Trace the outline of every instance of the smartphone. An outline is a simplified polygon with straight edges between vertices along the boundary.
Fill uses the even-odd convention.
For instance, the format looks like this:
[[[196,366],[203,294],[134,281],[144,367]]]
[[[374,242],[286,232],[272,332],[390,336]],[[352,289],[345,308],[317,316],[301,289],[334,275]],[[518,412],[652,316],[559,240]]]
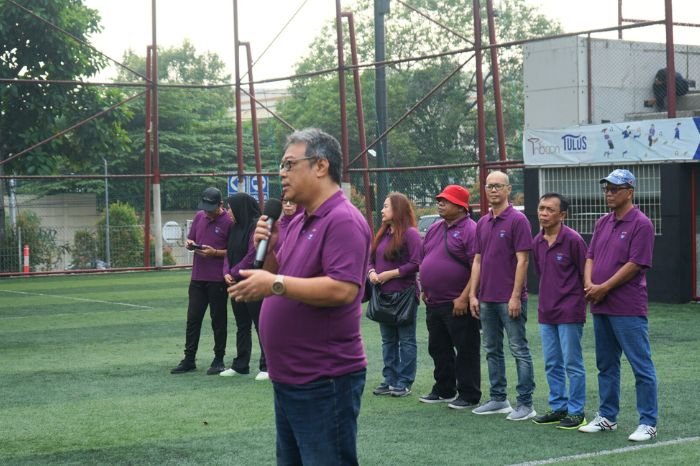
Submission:
[[[197,243],[191,243],[189,246],[189,248],[190,250],[201,249],[199,250],[203,249],[203,246]]]

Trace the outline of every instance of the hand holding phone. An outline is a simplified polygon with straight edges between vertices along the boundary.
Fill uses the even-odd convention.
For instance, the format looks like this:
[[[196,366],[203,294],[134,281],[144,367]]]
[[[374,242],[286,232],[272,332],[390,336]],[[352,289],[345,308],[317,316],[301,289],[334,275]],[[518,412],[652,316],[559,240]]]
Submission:
[[[192,250],[200,250],[204,247],[200,244],[192,242],[187,245],[187,249]]]

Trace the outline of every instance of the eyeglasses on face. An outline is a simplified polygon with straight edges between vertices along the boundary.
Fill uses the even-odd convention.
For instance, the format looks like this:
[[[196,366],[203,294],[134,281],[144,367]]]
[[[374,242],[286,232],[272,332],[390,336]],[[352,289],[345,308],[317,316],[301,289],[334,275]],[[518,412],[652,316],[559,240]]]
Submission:
[[[305,160],[313,159],[317,159],[317,157],[315,156],[306,156],[300,158],[292,159],[292,158],[284,160],[280,163],[279,167],[280,171],[289,172],[293,166],[294,167],[298,162]]]
[[[499,191],[503,190],[506,186],[509,186],[506,184],[496,183],[494,184],[487,184],[485,187],[487,191],[493,191],[491,190]]]
[[[629,186],[622,186],[608,185],[604,185],[600,187],[604,193],[608,193],[608,192],[614,195],[618,193],[620,190],[624,190],[633,189]]]

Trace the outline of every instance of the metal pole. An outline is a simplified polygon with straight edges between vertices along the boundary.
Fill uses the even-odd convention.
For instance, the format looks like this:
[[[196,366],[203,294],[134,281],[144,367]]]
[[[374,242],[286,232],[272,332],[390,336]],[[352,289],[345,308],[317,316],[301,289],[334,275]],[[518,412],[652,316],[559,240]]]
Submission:
[[[250,110],[251,114],[252,132],[254,147],[255,165],[257,174],[258,196],[258,201],[260,206],[264,206],[265,201],[264,196],[263,181],[263,177],[260,173],[262,169],[260,145],[259,132],[257,117],[253,72],[253,66],[251,46],[250,42],[240,42],[246,48],[249,83]]]
[[[239,49],[240,45],[238,33],[238,0],[234,0],[233,3],[234,54],[235,68],[235,104],[236,126],[236,143],[239,187],[239,192],[245,192],[244,170],[243,151],[243,131],[241,101],[241,88],[240,65]]]
[[[342,163],[342,183],[348,190],[348,197],[350,193],[348,168],[349,155],[349,141],[347,123],[347,106],[346,85],[345,72],[344,47],[341,4],[340,0],[336,0],[336,23],[337,45],[338,75],[339,98],[341,133]]]
[[[386,76],[385,65],[377,65],[375,76],[375,97],[377,117],[377,129],[378,135],[384,134],[387,126],[387,99]],[[389,13],[390,5],[388,0],[374,0],[375,18],[375,62],[381,62],[385,61],[385,29],[384,16]],[[380,212],[385,198],[388,193],[388,177],[387,173],[382,171],[377,174],[377,183],[376,212]],[[386,168],[388,165],[387,144],[387,136],[381,138],[376,146],[377,152],[377,164],[378,168]]]
[[[618,0],[618,39],[623,39],[623,29],[621,28],[623,20],[622,9],[622,4],[623,0]]]
[[[144,242],[143,261],[144,267],[150,267],[151,263],[150,255],[151,217],[151,193],[152,179],[148,176],[152,174],[152,140],[151,136],[153,132],[152,109],[152,87],[150,83],[152,80],[152,60],[153,50],[152,46],[148,46],[146,58],[146,73],[149,83],[146,89],[145,110],[144,161],[144,192]]]
[[[152,59],[153,73],[153,106],[152,110],[153,120],[153,132],[152,136],[153,144],[153,203],[155,235],[155,267],[162,267],[163,263],[163,244],[162,233],[160,180],[159,157],[159,119],[158,96],[158,68],[157,59],[158,53],[157,49],[156,20],[156,0],[152,0],[152,37],[153,55]]]
[[[110,215],[109,198],[108,175],[108,167],[107,160],[103,157],[105,180],[104,178],[105,186],[105,243],[106,263],[106,267],[109,268],[111,267],[111,256],[110,233]]]
[[[499,154],[501,161],[507,160],[507,151],[505,139],[505,132],[503,116],[503,110],[500,80],[500,76],[498,58],[498,48],[494,46],[497,44],[494,15],[493,0],[487,0],[487,13],[489,33],[489,44],[492,46],[490,50],[492,73],[492,80],[494,91],[494,95]]]
[[[17,228],[17,208],[16,195],[15,190],[16,182],[14,178],[10,178],[8,183],[9,185],[9,203],[11,219],[11,224],[13,228]]]
[[[675,57],[673,31],[673,15],[672,0],[665,0],[666,55],[667,63],[666,83],[667,89],[667,118],[676,118],[676,91],[675,68]]]
[[[477,118],[478,158],[480,165],[479,169],[480,191],[480,201],[481,215],[485,215],[487,211],[488,206],[485,189],[486,179],[487,175],[486,170],[486,141],[484,99],[484,90],[482,66],[482,53],[480,4],[479,0],[473,0],[474,32],[474,46],[476,75],[477,97]]]
[[[361,78],[359,69],[356,66],[353,70],[354,89],[356,101],[356,113],[358,124],[358,135],[360,147],[362,154],[362,159],[364,171],[363,178],[365,201],[365,212],[366,218],[372,231],[374,231],[370,190],[370,181],[368,169],[368,161],[366,137],[364,118],[363,101],[361,87]],[[345,12],[341,14],[348,19],[349,36],[351,49],[351,61],[353,65],[358,65],[358,60],[357,47],[353,13]],[[348,163],[348,170],[350,168]]]

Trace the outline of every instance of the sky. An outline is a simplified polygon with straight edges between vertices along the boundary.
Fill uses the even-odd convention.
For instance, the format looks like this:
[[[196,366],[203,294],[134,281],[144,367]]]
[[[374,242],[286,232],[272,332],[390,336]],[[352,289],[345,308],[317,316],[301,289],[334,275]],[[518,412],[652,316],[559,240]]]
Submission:
[[[299,13],[254,67],[254,76],[256,80],[293,75],[295,64],[306,54],[308,47],[324,25],[335,17],[335,0],[239,0],[239,41],[250,41],[255,61],[300,7]],[[216,52],[227,65],[229,74],[233,75],[234,63],[233,36],[233,0],[157,0],[157,38],[159,46],[179,46],[185,38],[189,39],[199,52]],[[130,48],[140,55],[145,55],[147,45],[151,44],[151,0],[84,0],[88,6],[98,10],[102,18],[103,32],[92,39],[92,44],[112,58],[120,60],[125,50]],[[530,5],[538,7],[543,14],[560,22],[566,32],[613,26],[617,23],[617,0],[526,0]],[[664,0],[625,0],[623,4],[623,16],[627,18],[650,20],[663,19]],[[698,0],[673,0],[675,21],[700,23],[700,9],[694,6]],[[632,40],[664,41],[663,26],[651,30],[627,31],[624,38]],[[700,28],[674,28],[675,42],[700,45]],[[116,76],[115,70],[107,70],[96,79],[107,80]],[[391,8],[404,8],[395,2],[391,2]],[[270,87],[282,87],[287,83],[279,83]],[[501,0],[494,0],[497,9]],[[616,38],[616,32],[607,37]]]

